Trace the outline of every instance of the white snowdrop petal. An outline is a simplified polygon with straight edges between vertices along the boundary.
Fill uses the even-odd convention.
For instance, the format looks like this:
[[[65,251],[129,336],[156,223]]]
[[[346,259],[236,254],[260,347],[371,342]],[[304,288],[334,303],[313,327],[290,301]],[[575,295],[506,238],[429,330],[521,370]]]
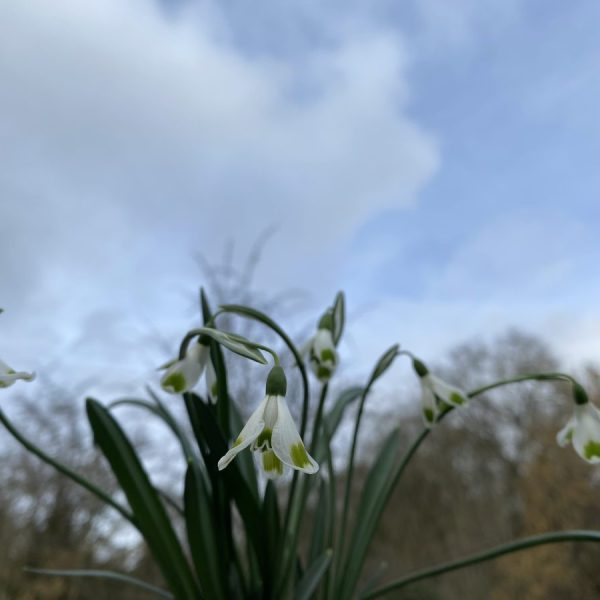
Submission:
[[[277,397],[277,404],[278,410],[277,421],[273,429],[271,441],[273,450],[279,459],[285,464],[291,467],[302,471],[308,474],[314,474],[319,470],[319,466],[313,458],[307,452],[290,413],[285,400],[283,397]]]
[[[237,454],[252,444],[259,436],[265,428],[264,415],[264,411],[268,398],[266,396],[250,417],[238,436],[230,450],[219,460],[218,465],[219,471],[228,466]]]

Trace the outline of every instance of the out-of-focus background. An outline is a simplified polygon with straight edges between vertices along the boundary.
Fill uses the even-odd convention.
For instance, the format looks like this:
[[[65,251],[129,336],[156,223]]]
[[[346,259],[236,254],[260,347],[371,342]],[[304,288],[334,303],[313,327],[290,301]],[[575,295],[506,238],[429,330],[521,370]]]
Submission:
[[[364,380],[377,356],[395,341],[417,353],[451,380],[468,388],[497,377],[535,370],[568,369],[582,378],[594,398],[600,395],[600,281],[598,277],[600,214],[600,4],[592,0],[570,3],[536,0],[374,0],[370,2],[138,0],[26,0],[0,3],[0,307],[0,357],[14,367],[39,373],[36,382],[2,393],[2,409],[52,451],[110,489],[114,483],[93,450],[82,415],[83,397],[92,394],[106,401],[125,395],[142,395],[159,381],[155,368],[173,355],[185,330],[199,323],[197,291],[204,284],[214,301],[248,302],[271,311],[301,344],[338,289],[346,290],[349,314],[337,388]],[[452,419],[429,441],[393,500],[363,577],[386,578],[523,534],[561,528],[598,528],[598,472],[553,443],[570,410],[568,390],[537,385],[494,395]],[[0,431],[0,599],[46,600],[117,597],[120,589],[38,578],[21,570],[24,565],[55,568],[103,566],[158,577],[134,534],[79,490],[20,452],[6,432]],[[565,546],[508,558],[399,592],[397,598],[588,599],[600,597],[599,552],[589,548]],[[391,423],[402,422],[409,438],[418,425],[416,380],[406,366],[394,368],[370,398],[362,458],[367,460]],[[158,480],[169,455],[162,431],[129,419],[129,426]],[[251,407],[265,377],[255,367],[250,376],[238,370],[238,389]],[[169,490],[175,479],[159,481]]]

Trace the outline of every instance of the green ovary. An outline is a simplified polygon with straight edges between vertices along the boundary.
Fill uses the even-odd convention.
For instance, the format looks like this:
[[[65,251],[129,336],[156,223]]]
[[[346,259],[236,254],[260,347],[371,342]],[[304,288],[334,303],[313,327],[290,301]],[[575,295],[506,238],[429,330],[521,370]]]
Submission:
[[[171,388],[174,392],[179,393],[184,391],[186,387],[186,381],[184,375],[181,373],[173,373],[164,380],[162,384],[163,388]]]
[[[269,450],[262,453],[262,462],[265,472],[272,473],[283,474],[283,464],[275,454],[273,451]]]
[[[593,458],[600,458],[600,442],[594,441],[589,441],[584,448],[584,454],[586,459],[590,460]]]
[[[308,465],[310,465],[308,455],[302,443],[297,443],[292,445],[290,449],[291,458],[294,465],[299,468],[303,468]]]

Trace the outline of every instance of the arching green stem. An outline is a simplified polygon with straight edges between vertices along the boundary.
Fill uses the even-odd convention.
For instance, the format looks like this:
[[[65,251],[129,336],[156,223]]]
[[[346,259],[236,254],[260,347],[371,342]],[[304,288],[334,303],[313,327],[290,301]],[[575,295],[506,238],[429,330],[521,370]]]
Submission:
[[[421,570],[394,581],[384,586],[375,589],[360,597],[363,600],[369,600],[399,589],[417,581],[425,579],[480,563],[495,559],[501,556],[529,549],[538,546],[568,542],[600,542],[600,531],[584,531],[572,530],[570,531],[554,532],[532,536],[494,547],[485,551],[473,554],[469,556],[426,569]]]

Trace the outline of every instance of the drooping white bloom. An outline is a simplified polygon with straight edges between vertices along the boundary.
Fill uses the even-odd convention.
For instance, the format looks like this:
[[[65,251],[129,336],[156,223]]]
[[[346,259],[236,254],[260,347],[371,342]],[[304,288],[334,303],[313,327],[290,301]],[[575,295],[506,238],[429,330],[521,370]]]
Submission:
[[[252,451],[259,453],[261,468],[268,477],[277,477],[283,475],[286,466],[310,474],[316,473],[320,467],[307,452],[289,411],[285,398],[285,376],[281,367],[277,366],[272,369],[267,382],[267,389],[265,397],[250,417],[231,448],[219,461],[218,466],[219,470],[226,468],[237,455],[246,448],[250,447]]]
[[[161,380],[161,386],[164,391],[173,394],[178,394],[186,392],[196,385],[204,370],[209,356],[209,349],[207,345],[200,342],[191,344],[188,348],[185,356],[183,359],[171,361],[165,365],[166,371]]]
[[[338,356],[333,337],[333,319],[330,309],[323,316],[319,322],[317,333],[308,343],[309,358],[316,377],[323,383],[327,382],[332,376],[338,364]]]
[[[466,405],[468,401],[468,395],[461,389],[448,383],[436,376],[431,374],[422,362],[417,359],[413,359],[413,366],[419,378],[421,386],[421,405],[424,422],[427,427],[431,427],[436,421],[441,412],[444,410],[444,404],[451,406],[458,407]]]
[[[600,463],[600,410],[589,401],[583,404],[575,404],[573,416],[569,420],[563,429],[560,430],[557,435],[557,442],[562,448],[571,442],[575,450],[584,460],[592,464]]]
[[[35,379],[35,373],[21,372],[17,372],[1,360],[0,361],[0,388],[6,388],[11,386],[18,380],[31,381]]]

